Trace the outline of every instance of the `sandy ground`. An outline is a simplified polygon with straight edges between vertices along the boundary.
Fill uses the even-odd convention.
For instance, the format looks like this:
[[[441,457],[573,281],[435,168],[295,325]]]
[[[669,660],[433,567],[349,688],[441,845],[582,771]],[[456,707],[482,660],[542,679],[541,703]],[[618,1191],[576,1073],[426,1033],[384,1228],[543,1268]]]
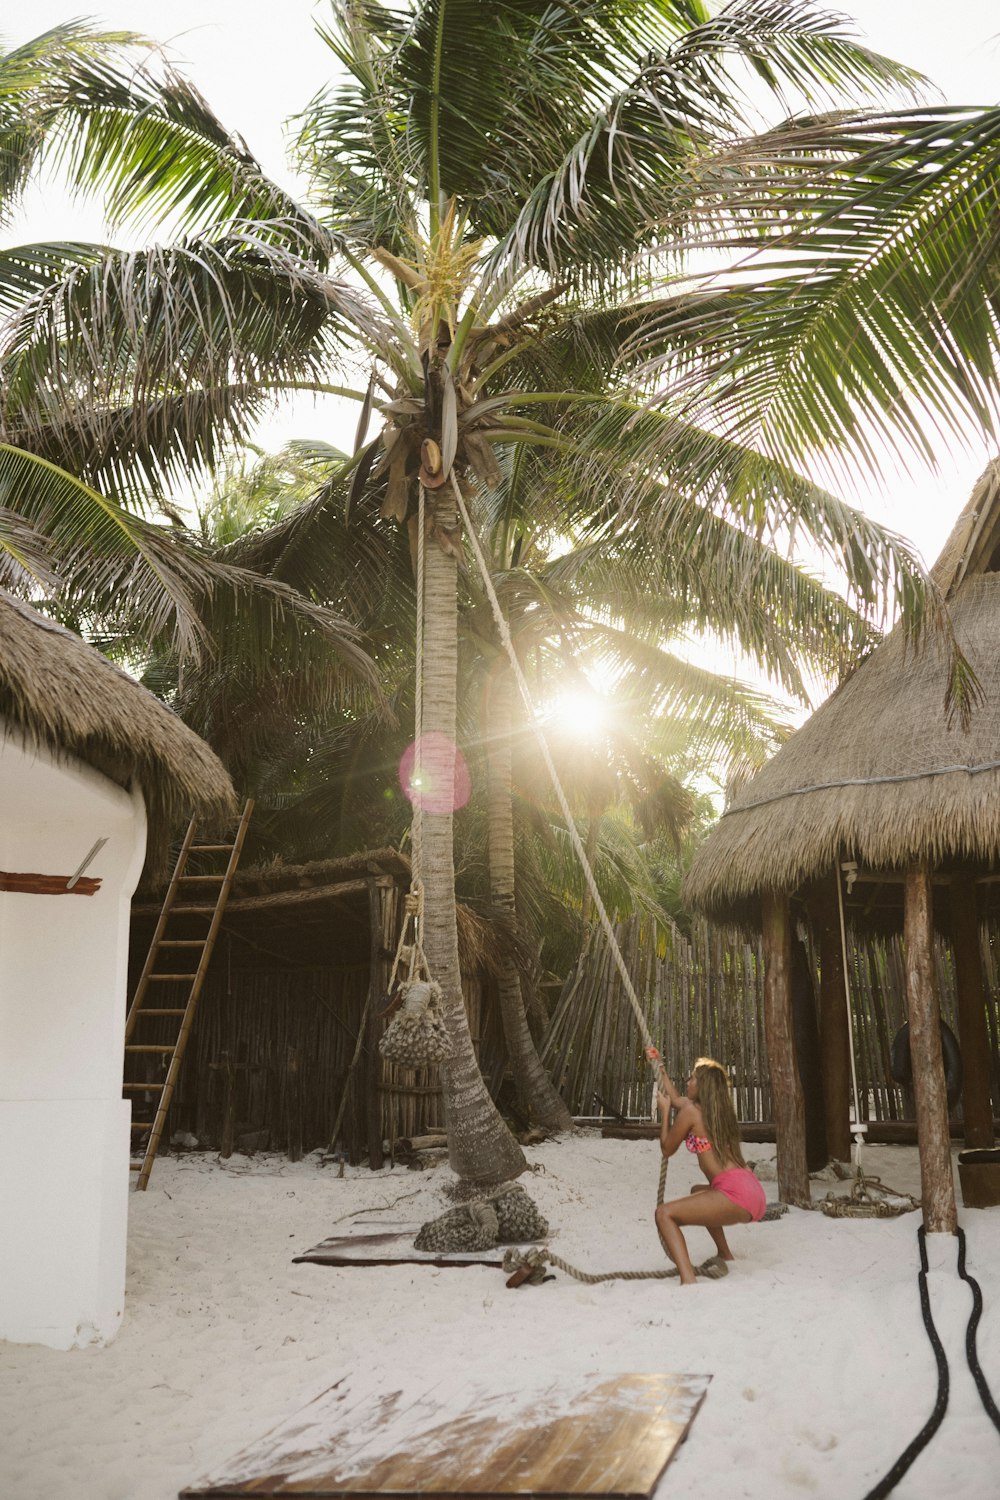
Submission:
[[[340,1379],[361,1395],[424,1390],[433,1378],[464,1376],[500,1391],[549,1376],[668,1371],[712,1374],[708,1396],[657,1494],[713,1490],[733,1500],[864,1496],[919,1430],[934,1404],[937,1371],[918,1308],[916,1213],[891,1220],[838,1220],[796,1209],[775,1222],[736,1228],[729,1236],[737,1259],[728,1278],[683,1290],[674,1280],[585,1286],[563,1275],[542,1286],[506,1291],[502,1272],[487,1268],[332,1268],[292,1263],[292,1256],[332,1234],[416,1225],[451,1206],[443,1193],[449,1170],[367,1172],[306,1161],[190,1155],[158,1162],[147,1192],[130,1199],[128,1288],[124,1326],[110,1347],[61,1352],[0,1343],[0,1496],[28,1500],[169,1500]],[[552,1249],[586,1270],[657,1269],[664,1264],[651,1220],[658,1170],[656,1143],[611,1141],[588,1132],[533,1148],[526,1187],[552,1225]],[[951,1399],[943,1428],[893,1493],[901,1499],[981,1500],[1000,1493],[1000,1437],[984,1412],[963,1354],[972,1295],[956,1274],[956,1239],[935,1235],[929,1238],[931,1306],[951,1365]],[[981,1364],[1000,1403],[1000,1209],[959,1211],[968,1239],[968,1268],[982,1285],[985,1306],[978,1339]],[[899,1190],[920,1192],[915,1148],[867,1148],[865,1167]],[[671,1161],[667,1196],[677,1196],[698,1179],[694,1160],[681,1153]],[[704,1231],[692,1230],[688,1242],[697,1261],[713,1249]],[[766,1163],[770,1148],[752,1147],[748,1154]]]

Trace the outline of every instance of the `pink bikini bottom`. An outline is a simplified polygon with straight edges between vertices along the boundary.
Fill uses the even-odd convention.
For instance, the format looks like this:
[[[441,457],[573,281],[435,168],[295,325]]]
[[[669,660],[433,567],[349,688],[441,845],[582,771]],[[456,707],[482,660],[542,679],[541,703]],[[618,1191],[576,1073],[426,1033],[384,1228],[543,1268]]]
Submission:
[[[762,1220],[766,1206],[766,1199],[764,1191],[758,1179],[749,1169],[739,1168],[730,1168],[716,1174],[709,1185],[712,1189],[720,1192],[736,1206],[749,1212],[753,1221]]]

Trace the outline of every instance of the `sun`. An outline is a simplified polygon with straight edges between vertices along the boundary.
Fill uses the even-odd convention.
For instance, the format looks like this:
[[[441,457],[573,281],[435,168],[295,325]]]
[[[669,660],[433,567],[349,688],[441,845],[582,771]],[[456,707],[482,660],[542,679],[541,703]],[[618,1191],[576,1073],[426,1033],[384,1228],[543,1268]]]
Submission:
[[[607,732],[610,721],[610,708],[608,702],[598,694],[584,688],[573,688],[562,691],[552,701],[546,718],[564,734],[582,740],[592,741],[598,739]]]

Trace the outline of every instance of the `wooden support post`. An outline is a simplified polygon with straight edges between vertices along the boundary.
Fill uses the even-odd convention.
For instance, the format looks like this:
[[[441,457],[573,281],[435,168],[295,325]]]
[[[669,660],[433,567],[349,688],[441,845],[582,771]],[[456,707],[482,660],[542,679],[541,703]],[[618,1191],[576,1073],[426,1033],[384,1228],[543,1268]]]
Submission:
[[[952,944],[955,958],[958,1025],[963,1067],[962,1109],[965,1145],[972,1148],[991,1148],[994,1143],[990,1072],[990,1048],[980,946],[976,883],[970,872],[960,872],[952,877],[950,888]]]
[[[369,999],[365,1020],[365,1033],[361,1074],[364,1105],[369,1168],[380,1171],[384,1165],[381,1105],[378,1089],[380,1056],[376,1047],[382,1024],[376,1016],[384,1004],[387,976],[385,969],[383,939],[383,909],[384,895],[375,878],[370,876],[367,880],[370,947]]]
[[[940,1009],[933,949],[932,887],[928,862],[920,861],[907,868],[904,889],[904,927],[906,988],[921,1175],[921,1191],[924,1227],[930,1233],[954,1233],[958,1223],[952,1169],[946,1088],[940,1034]]]
[[[220,1145],[220,1159],[228,1159],[233,1155],[235,1116],[235,1070],[230,1053],[224,1050],[221,1054],[221,1068],[224,1074],[224,1092],[222,1114],[222,1125]]]
[[[289,1160],[295,1162],[303,1158],[303,1120],[301,1078],[301,1053],[298,1047],[288,1045],[286,1059],[287,1156]]]
[[[820,968],[820,990],[819,1021],[825,1123],[828,1148],[832,1156],[841,1161],[849,1161],[851,1153],[850,1117],[850,1038],[837,887],[839,870],[818,885],[811,907],[819,946]]]
[[[777,1146],[777,1174],[781,1201],[800,1206],[809,1206],[810,1196],[806,1156],[804,1100],[794,1051],[791,1000],[791,922],[789,897],[784,893],[764,892],[761,897],[764,958],[764,1021],[773,1098]]]

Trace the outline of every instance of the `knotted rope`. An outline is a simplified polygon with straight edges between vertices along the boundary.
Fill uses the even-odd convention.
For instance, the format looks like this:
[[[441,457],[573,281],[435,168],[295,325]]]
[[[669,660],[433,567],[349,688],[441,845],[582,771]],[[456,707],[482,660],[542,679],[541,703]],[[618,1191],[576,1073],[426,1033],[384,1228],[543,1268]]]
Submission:
[[[491,1248],[500,1243],[514,1243],[539,1239],[548,1234],[549,1226],[521,1184],[511,1182],[501,1185],[489,1196],[461,1205],[422,1225],[414,1241],[414,1249],[439,1253],[474,1252]]]
[[[412,1067],[424,1067],[453,1055],[453,1046],[444,1021],[441,987],[431,978],[421,939],[423,900],[422,881],[415,879],[405,900],[404,917],[387,987],[391,996],[402,963],[407,965],[406,977],[399,982],[400,1007],[378,1044],[380,1054],[389,1061]],[[408,927],[413,922],[413,940],[407,944]]]
[[[899,1192],[886,1185],[876,1176],[865,1176],[859,1160],[856,1178],[848,1195],[836,1195],[831,1192],[823,1199],[812,1206],[830,1217],[879,1218],[892,1218],[919,1208],[921,1202],[908,1193]]]
[[[561,1270],[586,1285],[615,1280],[631,1281],[676,1278],[679,1274],[676,1267],[650,1271],[617,1271],[602,1273],[587,1273],[573,1266],[544,1246],[523,1252],[513,1247],[504,1254],[503,1269],[508,1276],[507,1287],[514,1288],[526,1283],[536,1285],[546,1280],[546,1264]],[[728,1264],[719,1256],[714,1254],[695,1268],[695,1274],[710,1279],[720,1279],[728,1275]]]

